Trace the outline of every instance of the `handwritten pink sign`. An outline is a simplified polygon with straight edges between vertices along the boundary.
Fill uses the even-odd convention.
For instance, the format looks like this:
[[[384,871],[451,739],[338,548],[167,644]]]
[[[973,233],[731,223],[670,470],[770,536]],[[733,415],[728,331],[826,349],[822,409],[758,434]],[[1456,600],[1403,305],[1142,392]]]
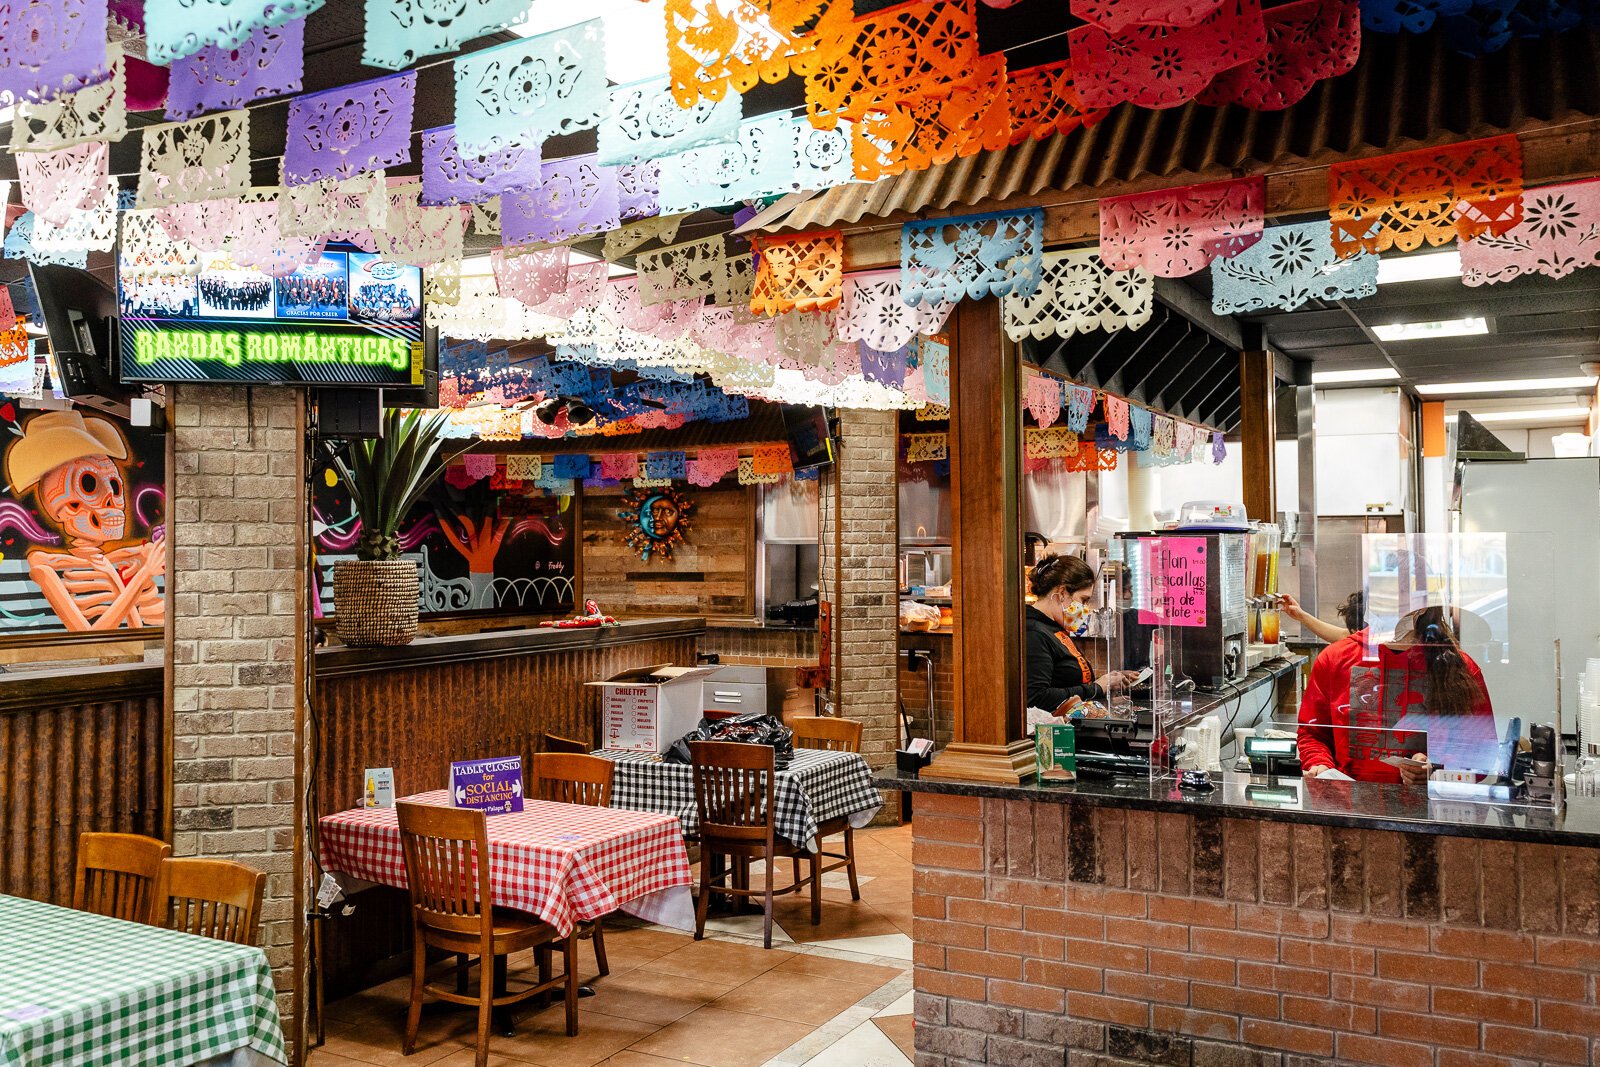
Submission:
[[[1139,543],[1144,556],[1145,572],[1149,577],[1144,604],[1140,607],[1138,616],[1140,624],[1198,627],[1206,625],[1208,539],[1201,537],[1168,537]]]

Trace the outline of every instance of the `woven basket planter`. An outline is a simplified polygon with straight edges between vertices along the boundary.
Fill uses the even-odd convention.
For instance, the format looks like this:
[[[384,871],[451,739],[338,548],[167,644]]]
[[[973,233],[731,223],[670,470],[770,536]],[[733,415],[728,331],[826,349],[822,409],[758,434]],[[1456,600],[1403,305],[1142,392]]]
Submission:
[[[334,606],[339,637],[347,645],[361,647],[407,645],[417,636],[420,586],[418,564],[408,560],[389,560],[375,561],[341,560],[335,562],[333,577]]]

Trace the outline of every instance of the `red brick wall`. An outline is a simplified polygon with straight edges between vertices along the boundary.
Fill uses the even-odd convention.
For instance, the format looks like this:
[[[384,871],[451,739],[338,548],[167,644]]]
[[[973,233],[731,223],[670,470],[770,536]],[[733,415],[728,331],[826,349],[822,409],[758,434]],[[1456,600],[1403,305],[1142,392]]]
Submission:
[[[1408,1067],[1527,1067],[1530,1063],[1600,1065],[1600,850],[1096,807],[920,794],[915,801],[915,899],[917,1067],[989,1064],[1088,1067],[1154,1063],[1179,1067],[1306,1067],[1334,1063]]]

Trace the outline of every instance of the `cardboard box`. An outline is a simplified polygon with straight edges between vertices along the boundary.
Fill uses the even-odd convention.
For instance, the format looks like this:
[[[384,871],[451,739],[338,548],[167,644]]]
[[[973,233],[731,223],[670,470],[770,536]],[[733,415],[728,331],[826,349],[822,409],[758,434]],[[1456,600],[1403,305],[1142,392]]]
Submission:
[[[1038,724],[1035,729],[1035,742],[1038,776],[1042,781],[1073,781],[1076,777],[1075,746],[1075,729],[1071,723]]]
[[[699,724],[703,713],[702,681],[718,667],[681,667],[669,665],[654,665],[622,671],[602,681],[586,683],[601,688],[600,733],[602,749],[660,753]]]

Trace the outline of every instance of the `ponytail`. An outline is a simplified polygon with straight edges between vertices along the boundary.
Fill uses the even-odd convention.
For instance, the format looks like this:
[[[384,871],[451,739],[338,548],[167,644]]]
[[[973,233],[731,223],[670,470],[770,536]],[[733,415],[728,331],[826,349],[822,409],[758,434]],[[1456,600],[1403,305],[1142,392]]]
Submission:
[[[1430,607],[1419,613],[1414,624],[1414,638],[1422,649],[1427,670],[1428,690],[1425,708],[1431,714],[1469,714],[1482,696],[1481,687],[1467,665],[1467,660],[1453,634],[1441,607]]]

